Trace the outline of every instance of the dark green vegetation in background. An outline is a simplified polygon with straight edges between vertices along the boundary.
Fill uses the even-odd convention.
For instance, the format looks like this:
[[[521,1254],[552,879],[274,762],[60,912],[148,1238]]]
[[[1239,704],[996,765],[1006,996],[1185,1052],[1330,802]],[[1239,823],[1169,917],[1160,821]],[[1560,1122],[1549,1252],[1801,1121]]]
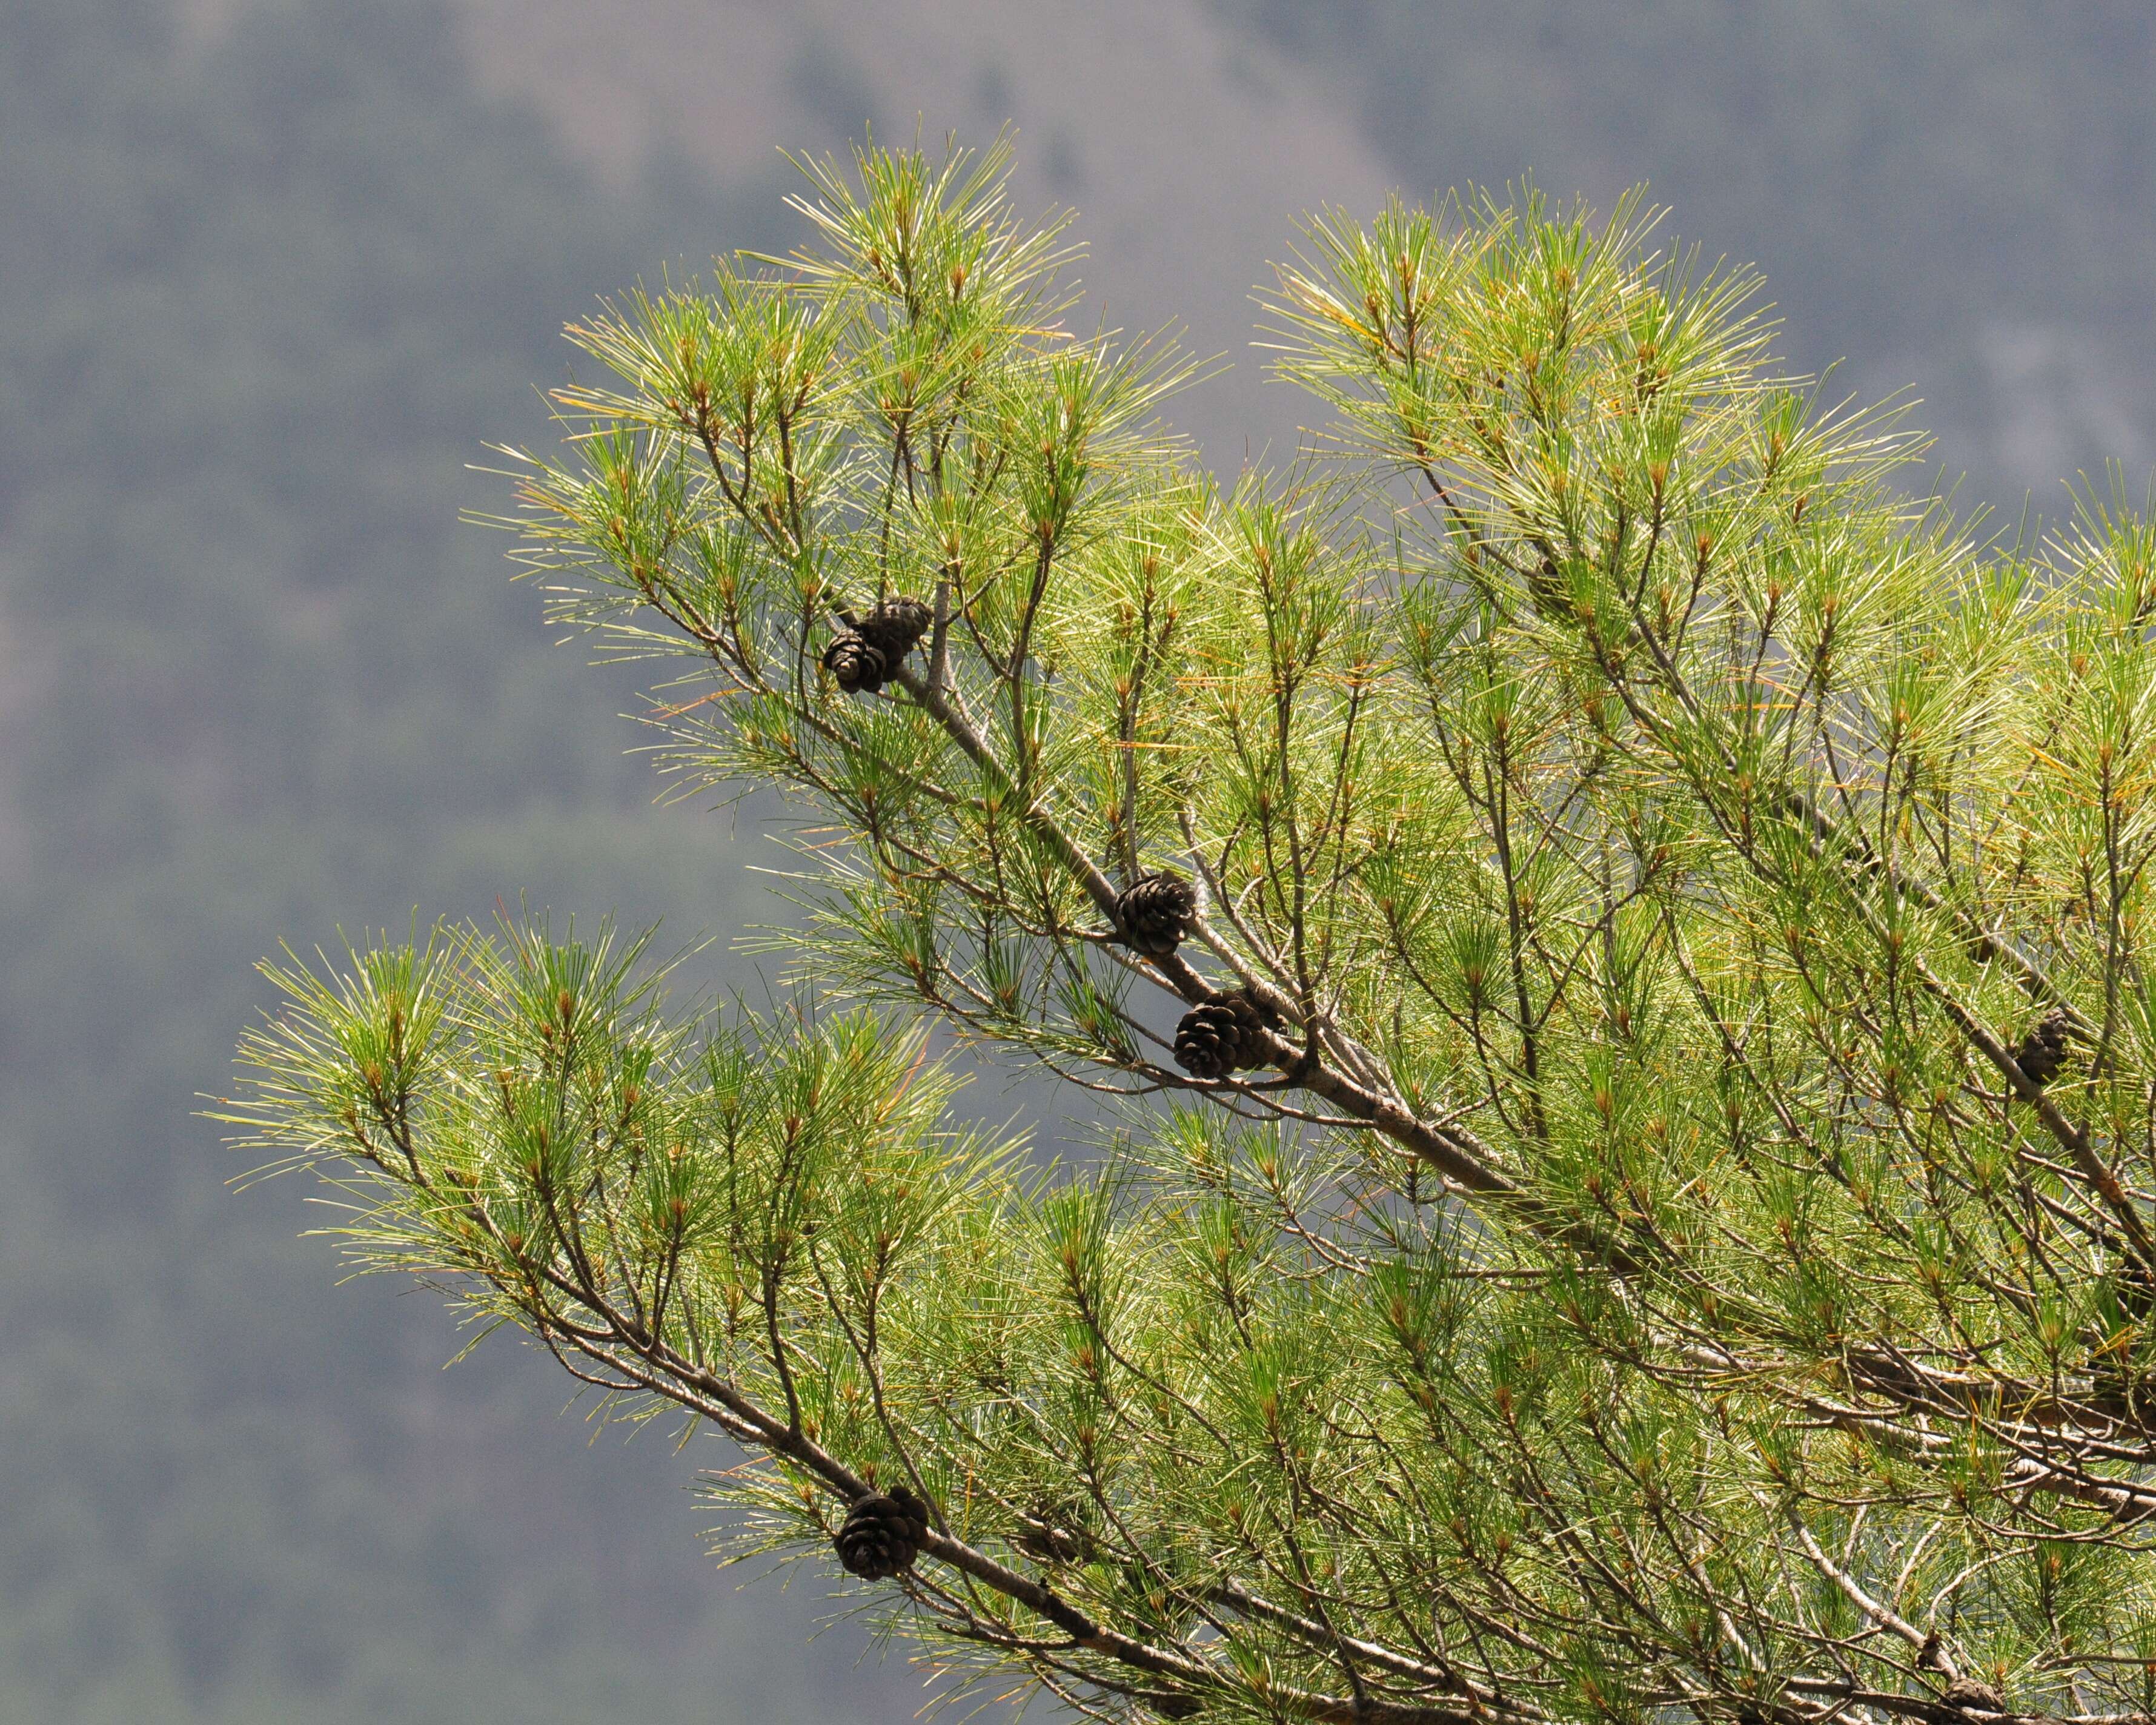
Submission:
[[[326,937],[331,916],[403,926],[413,906],[483,915],[495,895],[725,932],[755,912],[723,824],[646,808],[651,783],[609,716],[629,702],[545,639],[488,536],[455,526],[456,510],[499,491],[464,472],[484,436],[537,434],[527,380],[561,375],[560,322],[661,261],[773,239],[779,182],[718,192],[678,163],[631,195],[603,194],[562,162],[540,123],[477,102],[439,9],[402,0],[331,0],[253,10],[197,58],[176,59],[163,8],[141,0],[10,0],[0,14],[0,897],[8,963],[0,976],[0,1716],[41,1721],[587,1721],[619,1710],[651,1721],[843,1717],[842,1696],[907,1717],[917,1698],[903,1672],[856,1680],[832,1641],[796,1648],[812,1606],[713,1578],[661,1445],[591,1456],[552,1371],[502,1346],[436,1379],[452,1342],[438,1312],[376,1286],[336,1291],[294,1184],[233,1204],[213,1129],[187,1117],[196,1092],[224,1084],[230,1029],[264,997],[249,968],[268,929]],[[1852,389],[1922,379],[1948,455],[2004,502],[2106,452],[2149,459],[2156,153],[2147,100],[2155,32],[2140,8],[1782,5],[1762,23],[1732,7],[1582,8],[1219,4],[1330,70],[1410,187],[1517,175],[1602,194],[1645,175],[1686,232],[1763,264],[1803,363],[1852,355]]]
[[[504,583],[498,544],[456,524],[482,433],[537,417],[526,378],[559,372],[558,325],[632,267],[753,237],[776,198],[714,198],[684,173],[629,197],[604,197],[562,163],[538,123],[475,102],[440,12],[377,0],[258,13],[177,70],[157,8],[121,0],[28,0],[0,27],[0,513],[9,729],[1,1241],[8,1486],[0,1507],[0,1717],[19,1720],[589,1722],[621,1704],[680,1721],[911,1715],[911,1680],[798,1650],[814,1599],[740,1599],[710,1571],[664,1445],[593,1455],[558,1388],[512,1348],[485,1351],[442,1397],[447,1327],[375,1291],[336,1291],[295,1190],[234,1203],[213,1130],[188,1118],[195,1092],[222,1084],[228,1025],[260,999],[250,968],[266,927],[323,937],[331,915],[403,926],[415,901],[483,912],[497,892],[593,911],[615,902],[725,928],[749,906],[725,824],[657,812],[610,716],[628,704],[535,627],[536,599]]]

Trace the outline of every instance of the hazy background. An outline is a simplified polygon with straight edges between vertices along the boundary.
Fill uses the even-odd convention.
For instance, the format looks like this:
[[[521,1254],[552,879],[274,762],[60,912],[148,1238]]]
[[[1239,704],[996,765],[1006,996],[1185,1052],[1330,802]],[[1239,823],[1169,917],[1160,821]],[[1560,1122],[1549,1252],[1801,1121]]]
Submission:
[[[686,806],[656,809],[619,688],[547,640],[493,537],[456,521],[502,494],[467,468],[486,439],[542,435],[531,388],[567,370],[557,327],[602,291],[722,249],[790,243],[778,145],[824,151],[860,134],[1020,131],[1022,201],[1076,204],[1106,316],[1129,327],[1179,318],[1237,367],[1178,410],[1219,470],[1292,444],[1300,403],[1250,360],[1248,295],[1305,207],[1519,176],[1601,202],[1642,177],[1709,252],[1761,263],[1788,320],[1786,352],[1871,394],[1914,384],[1966,498],[2056,509],[2059,476],[2120,457],[2138,495],[2156,453],[2156,24],[2134,3],[1424,4],[1259,0],[0,0],[0,1717],[35,1722],[471,1722],[471,1725],[907,1719],[922,1695],[901,1661],[866,1661],[850,1625],[803,1646],[828,1605],[819,1578],[740,1593],[702,1557],[703,1514],[683,1492],[699,1457],[588,1435],[552,1364],[505,1341],[444,1377],[454,1335],[434,1300],[373,1284],[341,1288],[295,1182],[234,1198],[234,1159],[189,1109],[225,1086],[234,1033],[267,998],[249,965],[273,944],[515,901],[724,932],[758,915],[755,833]],[[746,978],[721,947],[706,977]]]

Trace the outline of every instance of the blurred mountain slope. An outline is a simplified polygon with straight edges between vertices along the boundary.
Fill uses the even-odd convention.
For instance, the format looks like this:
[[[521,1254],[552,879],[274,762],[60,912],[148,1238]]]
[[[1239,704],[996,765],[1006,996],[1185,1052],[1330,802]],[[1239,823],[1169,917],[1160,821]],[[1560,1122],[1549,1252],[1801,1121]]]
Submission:
[[[777,150],[841,151],[872,120],[879,138],[939,143],[947,131],[978,144],[1014,121],[1019,148],[1013,187],[1023,211],[1075,206],[1090,299],[1111,326],[1137,330],[1181,322],[1195,352],[1228,356],[1234,369],[1171,405],[1170,416],[1224,475],[1267,448],[1291,453],[1305,406],[1291,391],[1269,384],[1250,347],[1255,311],[1248,295],[1288,248],[1297,214],[1328,201],[1363,208],[1381,197],[1393,169],[1364,137],[1327,80],[1217,18],[1200,0],[1103,0],[1080,8],[1005,3],[1007,0],[880,0],[872,8],[824,0],[774,7],[757,0],[640,0],[632,23],[571,0],[456,0],[482,83],[552,121],[578,154],[617,176],[665,151],[696,162],[770,162]]]
[[[1985,498],[2013,516],[2025,492],[2056,515],[2065,478],[2120,459],[2138,497],[2156,456],[2156,11],[2134,0],[2046,8],[1952,0],[1795,0],[1768,8],[1686,0],[1612,8],[1583,0],[1523,0],[1487,8],[1421,0],[1341,0],[1320,8],[1283,0],[1209,0],[1216,18],[1317,69],[1406,185],[1502,184],[1530,170],[1553,193],[1584,193],[1604,208],[1622,187],[1645,178],[1673,213],[1671,228],[1716,255],[1758,264],[1788,322],[1787,353],[1809,370],[1847,360],[1834,388],[1874,397],[1913,389],[1948,475],[1968,473],[1964,504]]]
[[[1325,202],[1367,211],[1393,186],[1420,200],[1452,187],[1507,184],[1531,172],[1548,190],[1599,204],[1642,179],[1673,213],[1668,233],[1765,270],[1794,363],[1815,371],[1845,361],[1833,388],[1875,397],[1913,391],[1948,474],[2012,514],[2026,490],[2056,513],[2061,480],[2112,458],[2145,475],[2156,449],[2156,13],[2136,0],[2052,9],[1925,0],[1885,8],[1845,0],[1735,9],[1722,0],[1665,0],[1622,8],[1563,0],[1480,8],[1447,0],[1170,0],[1067,8],[969,0],[888,0],[872,13],[825,0],[778,9],[746,0],[645,0],[630,28],[570,0],[456,0],[483,79],[548,116],[578,151],[619,172],[660,146],[704,160],[751,160],[773,139],[834,142],[865,113],[887,130],[984,133],[1014,116],[1024,123],[1019,187],[1029,199],[1075,201],[1096,251],[1087,269],[1117,321],[1188,317],[1201,349],[1230,352],[1239,370],[1178,408],[1217,470],[1232,472],[1249,444],[1285,446],[1303,409],[1286,392],[1260,390],[1246,294],[1292,242],[1295,217]]]

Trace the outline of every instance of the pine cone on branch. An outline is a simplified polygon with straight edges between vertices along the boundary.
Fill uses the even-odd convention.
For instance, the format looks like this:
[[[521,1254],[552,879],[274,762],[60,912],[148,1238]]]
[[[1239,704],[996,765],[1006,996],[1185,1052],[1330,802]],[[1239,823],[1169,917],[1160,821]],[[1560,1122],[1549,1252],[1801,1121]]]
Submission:
[[[1115,906],[1116,917],[1125,942],[1138,952],[1158,957],[1171,955],[1190,932],[1196,911],[1195,892],[1188,881],[1170,872],[1160,871],[1144,875],[1118,896]]]
[[[876,693],[895,675],[900,661],[914,647],[933,619],[927,605],[911,597],[897,596],[883,601],[865,614],[856,626],[841,630],[827,648],[821,660],[844,693]]]
[[[2051,1083],[2062,1066],[2067,1049],[2067,1017],[2062,1009],[2053,1008],[2026,1034],[2015,1050],[2015,1060],[2031,1083],[2041,1088]]]
[[[895,669],[901,659],[915,646],[933,620],[931,608],[918,598],[901,595],[885,599],[865,616],[857,625],[857,633],[885,657],[887,665]]]
[[[1255,1069],[1265,1064],[1265,1033],[1278,1027],[1279,1016],[1245,989],[1217,997],[1189,1009],[1178,1025],[1173,1052],[1178,1064],[1200,1079],[1219,1079],[1237,1070]]]
[[[850,630],[840,632],[826,649],[821,662],[832,675],[841,691],[846,693],[877,693],[889,675],[889,661],[886,655],[861,633]]]
[[[855,1502],[834,1541],[840,1563],[849,1573],[869,1580],[897,1576],[912,1567],[928,1529],[927,1505],[908,1489],[899,1486],[888,1494],[873,1493]]]

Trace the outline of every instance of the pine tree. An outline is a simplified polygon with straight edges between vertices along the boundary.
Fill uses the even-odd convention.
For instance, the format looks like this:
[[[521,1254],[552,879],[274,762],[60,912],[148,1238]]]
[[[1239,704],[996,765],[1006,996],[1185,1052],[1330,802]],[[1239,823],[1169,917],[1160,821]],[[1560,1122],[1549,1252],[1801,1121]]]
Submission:
[[[2156,1455],[2145,1294],[2156,1274],[2156,992],[2138,948],[2156,845],[2156,529],[2112,492],[2041,540],[1999,536],[1897,485],[1925,445],[1894,412],[1840,405],[1775,368],[1753,276],[1656,249],[1638,196],[1599,222],[1533,193],[1316,218],[1270,300],[1276,363],[1334,415],[1296,468],[1218,487],[1157,420],[1197,367],[1167,346],[1071,334],[1063,229],[1014,219],[1001,151],[806,163],[813,247],[611,305],[571,334],[617,381],[560,391],[566,454],[520,457],[521,552],[567,621],[632,654],[681,650],[702,693],[653,706],[686,782],[778,786],[803,812],[799,1009],[670,1016],[647,941],[558,939],[518,922],[270,969],[287,1004],[244,1041],[247,1141],[348,1188],[358,1260],[450,1284],[477,1322],[519,1324],[625,1417],[704,1420],[762,1458],[711,1477],[748,1548],[849,1568],[957,1680],[1024,1677],[1096,1716],[1396,1722],[2156,1717]],[[929,1020],[1033,1058],[1101,1098],[1098,1164],[1051,1179],[1016,1141],[953,1123],[954,1073],[923,1052]]]

